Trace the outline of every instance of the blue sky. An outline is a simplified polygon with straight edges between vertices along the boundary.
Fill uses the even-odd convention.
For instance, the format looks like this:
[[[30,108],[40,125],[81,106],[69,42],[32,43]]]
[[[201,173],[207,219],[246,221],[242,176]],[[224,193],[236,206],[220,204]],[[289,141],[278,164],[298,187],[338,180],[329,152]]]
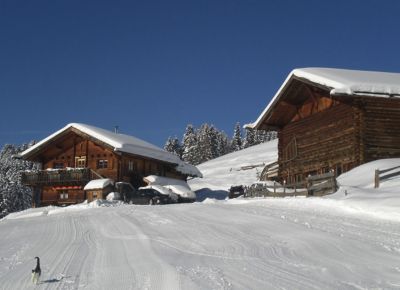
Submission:
[[[236,122],[247,123],[255,120],[292,69],[313,66],[400,72],[399,1],[358,1],[354,0],[318,1],[255,1],[184,0],[180,1],[82,1],[0,0],[0,145],[7,143],[15,144],[41,139],[71,122],[81,122],[112,130],[118,124],[123,133],[130,134],[161,146],[169,136],[181,136],[188,122],[197,125],[207,122],[231,135]]]

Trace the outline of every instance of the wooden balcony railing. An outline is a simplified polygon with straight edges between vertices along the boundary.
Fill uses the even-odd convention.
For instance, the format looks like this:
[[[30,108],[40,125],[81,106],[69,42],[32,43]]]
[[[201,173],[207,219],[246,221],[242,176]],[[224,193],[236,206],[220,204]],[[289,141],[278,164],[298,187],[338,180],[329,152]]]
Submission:
[[[90,168],[70,168],[66,169],[60,169],[56,170],[54,169],[50,170],[32,171],[25,171],[21,172],[21,182],[26,185],[30,186],[57,185],[82,185],[88,182],[93,179],[97,179],[98,177],[93,175],[94,174]]]

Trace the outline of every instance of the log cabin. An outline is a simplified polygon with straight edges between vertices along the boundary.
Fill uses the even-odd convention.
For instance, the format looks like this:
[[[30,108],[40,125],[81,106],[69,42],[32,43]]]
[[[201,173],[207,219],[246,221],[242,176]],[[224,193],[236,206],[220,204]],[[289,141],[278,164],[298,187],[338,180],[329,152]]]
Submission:
[[[128,182],[136,188],[145,185],[143,177],[150,175],[155,175],[184,180],[190,177],[202,177],[201,173],[196,167],[182,161],[179,157],[164,150],[154,145],[135,137],[106,130],[90,125],[75,123],[71,123],[21,153],[20,158],[39,163],[42,169],[38,171],[23,171],[21,177],[22,183],[33,188],[33,207],[49,205],[64,205],[82,202],[87,199],[84,188],[87,183],[95,179],[108,178],[115,182]]]
[[[270,102],[254,123],[245,126],[249,128],[267,130],[276,130],[278,134],[278,172],[276,178],[279,182],[295,183],[302,182],[308,175],[322,174],[333,171],[338,175],[366,162],[378,159],[400,157],[400,73],[394,73],[326,68],[304,68],[293,70],[286,79]]]

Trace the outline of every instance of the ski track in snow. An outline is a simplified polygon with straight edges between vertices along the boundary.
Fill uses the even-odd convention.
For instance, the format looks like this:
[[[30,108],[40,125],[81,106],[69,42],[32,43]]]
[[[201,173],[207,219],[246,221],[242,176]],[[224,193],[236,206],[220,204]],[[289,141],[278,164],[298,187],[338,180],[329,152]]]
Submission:
[[[4,220],[0,224],[0,289],[219,289],[223,290],[234,289],[400,289],[400,225],[398,221],[381,220],[335,210],[323,209],[301,200],[267,199],[258,202],[238,203],[221,201],[213,204],[182,204],[166,206],[125,206],[106,208],[96,208],[53,215]],[[40,256],[42,264],[42,277],[39,285],[31,285],[30,272],[35,265],[34,256]]]

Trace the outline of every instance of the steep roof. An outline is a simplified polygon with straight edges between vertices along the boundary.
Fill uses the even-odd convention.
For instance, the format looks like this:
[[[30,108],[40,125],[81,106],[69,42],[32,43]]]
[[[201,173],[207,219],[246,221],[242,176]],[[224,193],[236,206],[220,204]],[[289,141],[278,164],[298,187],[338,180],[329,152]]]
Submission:
[[[123,152],[150,158],[174,164],[176,165],[176,170],[187,175],[197,177],[202,177],[201,172],[194,166],[182,161],[179,157],[164,150],[152,144],[138,138],[124,134],[116,133],[93,126],[80,123],[71,123],[62,128],[21,153],[20,156],[24,158],[34,151],[43,147],[55,138],[70,129],[74,128],[114,148],[114,151],[119,152]]]
[[[331,96],[339,95],[358,96],[356,95],[383,97],[400,97],[400,73],[394,73],[370,71],[350,70],[345,69],[323,68],[303,68],[295,69],[290,73],[273,98],[255,122],[244,126],[257,129],[279,100],[293,79],[301,80],[323,87],[329,91]]]

